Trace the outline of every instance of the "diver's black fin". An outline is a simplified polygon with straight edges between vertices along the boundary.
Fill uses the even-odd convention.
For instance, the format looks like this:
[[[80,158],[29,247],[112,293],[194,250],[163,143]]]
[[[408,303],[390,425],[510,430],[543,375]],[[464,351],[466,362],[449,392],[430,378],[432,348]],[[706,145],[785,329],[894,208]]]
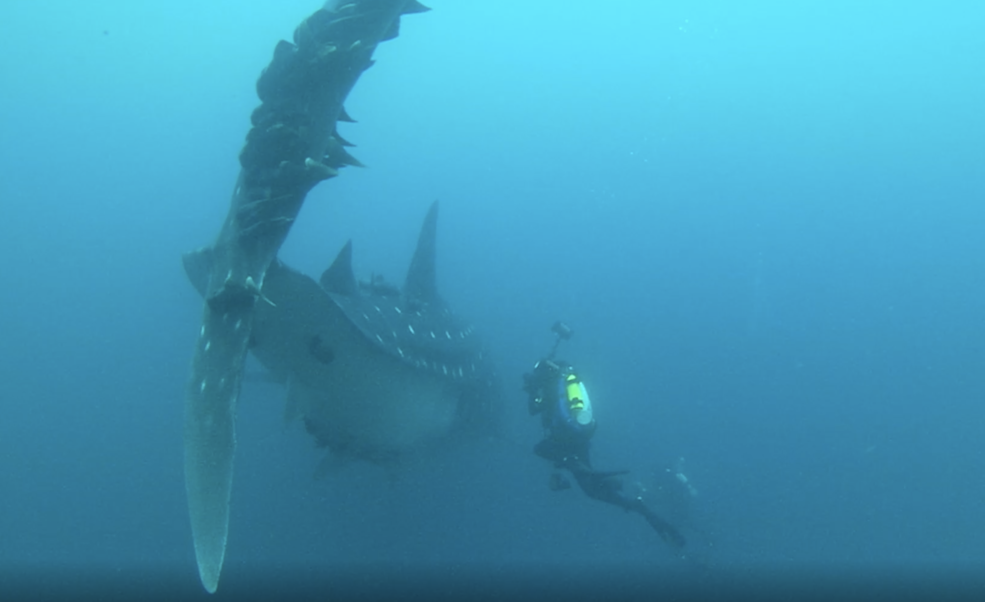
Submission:
[[[435,265],[436,247],[436,227],[438,212],[438,201],[434,201],[430,207],[421,229],[416,249],[406,276],[404,287],[404,293],[408,298],[423,302],[430,302],[438,300],[436,281]]]
[[[666,543],[679,550],[686,546],[686,540],[679,530],[650,509],[639,497],[630,502],[626,509],[641,514],[647,522],[658,534]]]
[[[686,545],[686,539],[675,527],[657,515],[650,512],[642,515],[650,525],[666,543],[677,549],[683,549]]]
[[[322,275],[320,279],[321,286],[328,292],[344,295],[355,295],[357,291],[357,284],[352,267],[352,244],[351,240],[345,244],[332,264]]]

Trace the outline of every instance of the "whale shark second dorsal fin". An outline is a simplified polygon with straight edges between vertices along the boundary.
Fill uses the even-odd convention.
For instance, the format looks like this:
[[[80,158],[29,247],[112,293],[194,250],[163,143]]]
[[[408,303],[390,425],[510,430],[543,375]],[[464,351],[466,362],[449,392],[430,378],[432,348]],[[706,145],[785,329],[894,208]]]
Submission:
[[[351,296],[357,294],[357,285],[352,266],[352,243],[350,239],[343,247],[332,264],[322,275],[320,279],[320,284],[327,292],[332,293]]]
[[[434,301],[438,299],[435,268],[436,246],[436,227],[438,211],[438,201],[434,201],[430,207],[421,229],[416,249],[406,276],[403,292],[408,299],[425,303]]]

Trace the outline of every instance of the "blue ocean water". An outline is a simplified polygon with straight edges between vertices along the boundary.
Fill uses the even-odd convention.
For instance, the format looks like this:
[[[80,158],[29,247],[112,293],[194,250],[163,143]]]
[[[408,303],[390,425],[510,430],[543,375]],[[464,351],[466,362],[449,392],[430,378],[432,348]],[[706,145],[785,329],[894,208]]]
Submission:
[[[351,168],[312,192],[280,256],[307,274],[319,275],[347,239],[355,241],[355,270],[401,282],[427,206],[440,198],[439,282],[443,295],[483,333],[500,367],[509,410],[507,435],[413,467],[394,482],[373,466],[353,465],[320,481],[311,477],[321,457],[301,428],[282,425],[283,389],[254,381],[243,388],[227,567],[351,566],[505,567],[562,561],[575,565],[686,567],[637,517],[546,486],[549,467],[530,452],[540,426],[527,416],[520,376],[551,346],[550,323],[563,318],[576,332],[561,353],[582,368],[596,407],[595,464],[632,470],[641,483],[683,458],[695,495],[684,526],[693,558],[709,570],[751,568],[983,566],[985,513],[985,319],[985,148],[984,7],[976,2],[550,1],[499,3],[432,0],[433,12],[405,17],[400,37],[383,45],[346,104],[358,124],[342,124],[366,170]],[[182,476],[183,396],[202,303],[181,270],[180,253],[211,243],[226,213],[260,73],[274,49],[319,3],[302,1],[124,3],[8,0],[0,10],[0,249],[5,260],[0,330],[0,568],[171,569],[197,582]]]

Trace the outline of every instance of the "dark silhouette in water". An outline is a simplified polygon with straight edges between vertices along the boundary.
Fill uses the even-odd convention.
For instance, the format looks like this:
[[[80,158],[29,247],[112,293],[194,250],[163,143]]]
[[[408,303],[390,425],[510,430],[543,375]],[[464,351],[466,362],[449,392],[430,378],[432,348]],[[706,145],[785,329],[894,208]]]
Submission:
[[[534,447],[535,454],[554,463],[555,468],[568,471],[588,497],[640,514],[665,542],[679,549],[685,546],[686,540],[677,529],[650,509],[639,496],[629,497],[624,494],[622,476],[629,471],[598,471],[592,467],[590,457],[590,441],[596,427],[587,391],[571,364],[553,359],[560,341],[569,339],[572,331],[559,321],[553,328],[557,338],[549,355],[535,364],[533,372],[524,375],[524,390],[528,395],[528,409],[531,415],[541,415],[546,437]],[[553,473],[549,483],[550,489],[557,491],[570,488],[570,483],[561,473]]]

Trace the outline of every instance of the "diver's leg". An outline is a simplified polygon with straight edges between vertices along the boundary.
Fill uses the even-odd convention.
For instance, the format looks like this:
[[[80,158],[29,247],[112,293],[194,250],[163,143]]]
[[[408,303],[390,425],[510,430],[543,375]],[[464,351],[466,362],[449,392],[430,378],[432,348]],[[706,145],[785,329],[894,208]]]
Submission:
[[[557,468],[564,468],[574,473],[580,471],[591,471],[591,467],[587,443],[576,440],[557,439],[549,437],[537,443],[534,447],[534,453],[540,457],[553,462]]]
[[[672,525],[655,513],[639,498],[626,498],[620,491],[622,487],[622,481],[616,476],[622,472],[611,473],[597,472],[589,470],[571,470],[577,481],[586,495],[594,499],[620,507],[627,511],[635,512],[643,516],[648,523],[660,536],[665,542],[678,548],[684,547],[686,541],[682,534]]]
[[[622,487],[621,480],[617,477],[622,471],[616,473],[598,472],[574,463],[570,463],[564,467],[570,470],[581,488],[588,497],[618,506],[628,511],[634,510],[630,501],[619,493]]]
[[[558,445],[553,439],[546,438],[538,442],[534,447],[534,452],[537,456],[555,463],[560,462],[563,457],[562,451]]]

